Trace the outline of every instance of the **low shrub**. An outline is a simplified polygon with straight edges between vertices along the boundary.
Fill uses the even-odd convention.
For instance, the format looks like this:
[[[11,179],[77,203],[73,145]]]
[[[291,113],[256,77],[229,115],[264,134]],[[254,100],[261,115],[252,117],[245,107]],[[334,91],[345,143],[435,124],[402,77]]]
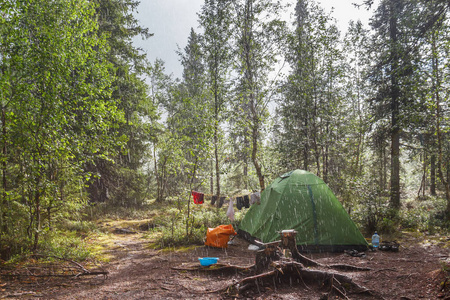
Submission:
[[[429,197],[424,200],[416,199],[407,201],[400,215],[401,217],[401,225],[403,229],[412,230],[427,231],[431,233],[443,231],[448,233],[449,225],[446,219],[445,211],[446,209],[446,200],[438,197]]]
[[[45,232],[40,240],[38,248],[38,253],[44,256],[53,256],[70,259],[77,261],[83,261],[90,257],[91,255],[88,247],[81,237],[79,237],[75,231],[63,231],[56,230]]]
[[[155,219],[155,223],[161,226],[157,230],[161,232],[157,242],[161,248],[196,244],[201,246],[205,240],[207,228],[212,228],[226,224],[232,224],[235,229],[245,214],[240,211],[235,212],[235,221],[230,221],[227,216],[225,208],[218,209],[218,208],[206,205],[191,208],[189,219],[187,221],[187,206],[183,206],[180,210],[179,202],[175,208],[175,204],[170,208],[166,209],[165,215]]]

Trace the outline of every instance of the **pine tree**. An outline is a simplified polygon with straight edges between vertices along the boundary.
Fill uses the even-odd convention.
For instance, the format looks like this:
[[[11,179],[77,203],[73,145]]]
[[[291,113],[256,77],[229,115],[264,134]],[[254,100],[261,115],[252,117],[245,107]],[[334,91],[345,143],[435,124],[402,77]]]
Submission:
[[[409,120],[407,116],[413,112],[414,106],[414,96],[411,92],[414,84],[414,72],[416,63],[414,56],[417,49],[413,47],[414,43],[414,26],[413,13],[417,3],[413,1],[401,1],[385,0],[380,3],[373,21],[372,25],[376,33],[374,37],[373,48],[378,50],[372,50],[376,57],[370,77],[378,91],[375,102],[371,103],[375,114],[379,120],[389,120],[390,152],[390,205],[395,211],[399,209],[401,204],[400,199],[400,139],[403,131],[408,125]]]
[[[149,156],[147,149],[147,144],[152,138],[152,122],[144,121],[157,118],[156,112],[148,95],[148,86],[144,80],[149,68],[145,55],[132,45],[132,39],[139,35],[148,39],[151,35],[146,28],[142,28],[133,14],[140,2],[138,1],[112,0],[96,0],[99,32],[106,35],[110,51],[107,59],[115,67],[114,76],[115,76],[113,98],[119,102],[119,108],[124,114],[124,122],[116,124],[117,128],[112,130],[111,134],[118,134],[126,142],[126,146],[120,148],[120,154],[111,161],[99,156],[94,163],[87,166],[88,170],[97,177],[90,182],[89,191],[92,201],[101,202],[109,201],[126,206],[133,204],[140,204],[143,200],[146,181],[142,168],[146,162],[145,157]]]
[[[328,181],[329,175],[338,170],[340,166],[338,155],[342,150],[343,141],[340,141],[342,135],[343,125],[338,117],[342,108],[341,85],[343,70],[343,57],[339,48],[339,33],[331,18],[324,13],[322,9],[312,2],[303,0],[297,2],[294,25],[295,29],[289,36],[286,57],[292,69],[283,87],[283,96],[277,111],[282,124],[279,129],[278,149],[284,156],[283,162],[288,169],[301,168],[315,172]]]

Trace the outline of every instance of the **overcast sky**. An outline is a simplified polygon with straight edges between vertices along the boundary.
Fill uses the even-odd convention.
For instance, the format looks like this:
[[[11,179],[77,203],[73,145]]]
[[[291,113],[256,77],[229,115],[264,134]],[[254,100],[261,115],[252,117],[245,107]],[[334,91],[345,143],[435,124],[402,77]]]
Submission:
[[[182,49],[185,47],[191,27],[198,32],[197,12],[199,12],[204,0],[141,0],[136,17],[142,26],[149,28],[150,32],[154,33],[154,36],[144,41],[140,37],[134,41],[136,46],[141,47],[147,54],[148,58],[152,63],[157,57],[165,61],[166,73],[173,73],[175,77],[181,77],[182,68],[176,53],[177,45]],[[348,26],[350,20],[360,20],[367,25],[371,13],[362,8],[358,10],[351,3],[361,3],[363,0],[317,0],[325,10],[326,12],[330,12],[334,7],[333,17],[337,19],[341,32],[345,32]],[[283,0],[294,4],[295,0]]]

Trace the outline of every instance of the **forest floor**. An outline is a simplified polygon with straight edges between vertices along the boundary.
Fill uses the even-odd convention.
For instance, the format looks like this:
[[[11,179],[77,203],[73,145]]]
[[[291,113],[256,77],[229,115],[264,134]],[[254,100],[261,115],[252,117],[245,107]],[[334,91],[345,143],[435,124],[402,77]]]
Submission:
[[[234,244],[225,249],[210,248],[205,246],[197,246],[183,249],[161,250],[153,249],[146,233],[137,231],[129,234],[114,234],[111,229],[111,238],[102,250],[110,256],[109,261],[102,266],[102,270],[108,270],[108,275],[69,277],[36,278],[12,277],[0,277],[0,298],[13,299],[224,299],[233,297],[217,291],[239,281],[249,275],[238,271],[230,273],[179,270],[185,268],[200,268],[198,258],[208,256],[219,257],[219,263],[250,267],[255,261],[255,251],[249,250],[247,242],[239,238],[234,238]],[[277,284],[251,291],[245,299],[427,299],[450,299],[449,283],[444,282],[450,278],[449,270],[444,271],[443,262],[449,265],[449,237],[425,236],[413,233],[402,233],[399,252],[367,251],[364,257],[354,257],[344,253],[324,254],[308,254],[309,257],[323,264],[344,264],[369,268],[369,271],[339,271],[352,278],[354,282],[374,292],[373,295],[350,294],[323,298],[329,291],[329,287],[320,286],[312,282],[301,282],[295,281],[288,284]]]

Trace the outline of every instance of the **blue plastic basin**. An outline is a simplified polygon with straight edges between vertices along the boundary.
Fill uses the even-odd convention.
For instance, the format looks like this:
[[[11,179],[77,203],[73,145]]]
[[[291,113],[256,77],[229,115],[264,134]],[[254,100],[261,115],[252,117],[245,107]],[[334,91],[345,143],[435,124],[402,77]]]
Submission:
[[[219,258],[215,257],[202,257],[204,258],[199,258],[199,259],[201,266],[207,266],[217,263],[217,262]]]

